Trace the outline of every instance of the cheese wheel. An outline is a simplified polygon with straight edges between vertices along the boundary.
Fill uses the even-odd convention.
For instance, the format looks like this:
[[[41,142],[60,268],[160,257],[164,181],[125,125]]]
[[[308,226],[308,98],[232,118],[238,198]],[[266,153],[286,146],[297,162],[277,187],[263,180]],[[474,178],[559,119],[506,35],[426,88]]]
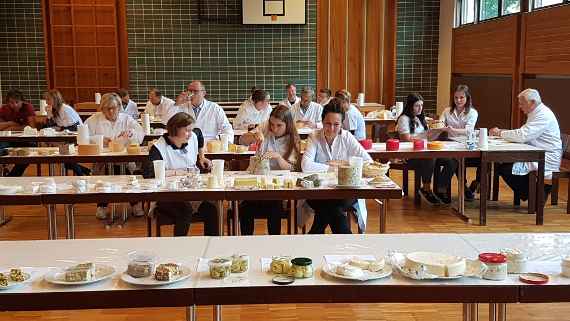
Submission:
[[[87,144],[83,145],[78,145],[78,154],[81,155],[96,155],[100,153],[100,149],[98,144]]]
[[[221,141],[217,140],[211,140],[207,142],[207,151],[211,153],[215,153],[223,151],[222,150],[222,145]]]
[[[141,147],[138,145],[134,144],[127,146],[127,153],[130,154],[140,154],[141,152]]]
[[[234,180],[234,187],[257,187],[258,185],[258,181],[257,177],[236,177]]]
[[[115,141],[111,141],[109,144],[109,148],[111,151],[112,152],[122,152],[125,150],[125,146],[123,143]]]
[[[405,266],[411,270],[420,271],[423,265],[427,273],[441,277],[452,277],[464,275],[466,267],[466,259],[455,256],[441,253],[429,252],[413,252],[406,255]]]
[[[443,142],[437,141],[430,141],[432,142],[428,142],[427,146],[429,150],[439,150],[443,149],[444,145]]]

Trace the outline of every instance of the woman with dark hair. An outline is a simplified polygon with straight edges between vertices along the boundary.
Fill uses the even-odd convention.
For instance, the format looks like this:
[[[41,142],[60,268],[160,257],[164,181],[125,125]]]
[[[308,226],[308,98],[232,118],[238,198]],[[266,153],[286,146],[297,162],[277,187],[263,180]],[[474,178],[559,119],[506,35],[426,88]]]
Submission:
[[[192,116],[184,112],[180,112],[171,117],[167,123],[167,132],[149,149],[149,160],[144,164],[144,178],[155,178],[153,161],[163,159],[166,171],[166,176],[174,176],[185,175],[189,168],[195,168],[198,158],[198,139],[192,128],[195,121]],[[205,235],[217,235],[217,213],[215,205],[207,201],[201,202],[173,202],[157,201],[156,208],[161,215],[166,215],[174,218],[175,223],[174,230],[174,236],[186,236],[189,230],[191,221],[192,213],[195,212],[194,207],[197,207],[197,211],[205,220]]]
[[[287,106],[279,106],[274,109],[271,113],[268,121],[260,125],[255,133],[248,133],[242,136],[242,143],[247,144],[256,142],[260,153],[270,159],[270,166],[271,170],[289,170],[294,171],[298,170],[300,156],[299,143],[300,139],[290,110]],[[262,213],[267,215],[267,227],[270,235],[276,235],[280,234],[281,228],[281,219],[283,212],[283,204],[281,200],[269,200],[265,201],[245,201],[240,204],[240,224],[242,235],[252,235],[254,231],[254,215],[257,213]]]
[[[409,142],[415,139],[426,139],[427,135],[428,127],[423,110],[423,98],[419,93],[414,93],[407,96],[403,112],[397,120],[397,128],[400,140]],[[435,160],[431,159],[407,159],[408,167],[414,170],[416,175],[420,175],[422,185],[419,192],[425,200],[431,204],[441,204],[440,200],[435,196],[431,188],[431,181],[435,164]]]
[[[455,90],[453,104],[442,112],[439,120],[443,121],[445,126],[443,130],[448,133],[449,138],[461,136],[466,136],[467,129],[474,130],[478,117],[478,113],[472,104],[472,98],[468,86],[464,85],[458,85]],[[469,201],[474,199],[474,193],[480,181],[480,160],[477,158],[466,159],[466,166],[477,167],[476,175],[476,179],[471,183],[470,187],[465,187],[465,199]],[[438,176],[438,182],[442,182],[443,186],[451,184],[452,175],[456,172],[458,165],[457,161],[453,161],[453,166],[443,166],[439,167],[440,163],[436,163],[436,168],[441,168],[441,171],[435,171]]]
[[[345,116],[341,100],[333,97],[330,102],[323,108],[322,117],[323,128],[314,132],[310,137],[308,145],[302,159],[301,165],[303,172],[327,172],[330,168],[348,164],[349,159],[354,156],[361,157],[364,162],[372,162],[371,157],[351,133],[341,128]],[[366,207],[360,208],[356,199],[332,199],[328,200],[307,200],[308,205],[315,211],[314,221],[309,233],[322,235],[329,224],[333,233],[338,234],[351,234],[346,217],[346,209],[358,207],[363,213]],[[359,219],[366,216],[362,214]],[[363,226],[359,220],[359,226]]]
[[[233,125],[234,129],[243,129],[250,130],[262,123],[267,121],[272,110],[269,101],[270,97],[268,93],[261,89],[257,89],[252,92],[251,98],[242,103],[234,120]]]

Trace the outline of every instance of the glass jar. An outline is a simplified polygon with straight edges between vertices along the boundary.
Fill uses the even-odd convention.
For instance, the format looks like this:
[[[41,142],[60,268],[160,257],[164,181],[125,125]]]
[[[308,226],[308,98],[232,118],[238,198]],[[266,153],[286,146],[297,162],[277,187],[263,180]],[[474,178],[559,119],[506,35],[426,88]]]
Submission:
[[[238,255],[236,254],[231,257],[232,261],[231,268],[231,273],[243,273],[248,271],[249,263],[249,256],[247,255]]]
[[[290,274],[294,277],[297,278],[309,278],[313,276],[313,272],[312,261],[310,258],[300,257],[299,258],[295,258],[291,261],[292,265]]]
[[[507,275],[507,259],[505,255],[498,253],[481,253],[479,256],[479,261],[483,263],[487,266],[487,270],[483,275],[483,279],[500,281],[506,279]]]
[[[270,265],[271,271],[272,273],[277,274],[288,274],[291,268],[291,258],[288,256],[274,256]]]
[[[156,257],[153,253],[144,251],[136,251],[129,254],[128,257],[129,261],[127,270],[127,274],[135,278],[147,277],[153,274],[155,267]]]
[[[214,258],[209,261],[209,269],[210,277],[214,279],[222,279],[227,278],[230,274],[231,272],[232,260],[227,258]]]

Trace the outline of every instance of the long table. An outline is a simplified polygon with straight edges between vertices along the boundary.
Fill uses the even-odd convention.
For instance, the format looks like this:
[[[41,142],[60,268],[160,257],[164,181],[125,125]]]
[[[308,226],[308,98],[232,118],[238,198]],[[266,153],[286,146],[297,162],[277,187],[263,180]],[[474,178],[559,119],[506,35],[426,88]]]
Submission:
[[[192,307],[197,305],[272,304],[295,303],[464,303],[463,320],[478,320],[477,303],[490,303],[495,314],[489,316],[489,320],[506,319],[504,304],[522,302],[570,302],[569,288],[570,279],[560,276],[560,256],[565,255],[570,242],[570,234],[527,233],[523,234],[398,234],[376,235],[306,235],[284,236],[209,237],[147,238],[38,241],[6,241],[0,243],[4,268],[26,266],[34,278],[31,284],[0,292],[0,310],[4,311],[144,307],[186,307],[190,319],[193,315]],[[517,275],[509,275],[505,281],[492,281],[466,277],[454,280],[422,281],[409,279],[394,272],[391,277],[365,282],[356,282],[332,278],[321,271],[324,255],[372,255],[382,258],[391,250],[407,253],[415,251],[430,251],[447,253],[473,259],[482,251],[495,251],[506,246],[528,251],[530,271],[550,274],[550,284],[534,287],[520,282]],[[191,278],[168,286],[140,287],[128,284],[120,280],[120,274],[126,270],[128,252],[142,249],[156,253],[160,262],[173,261],[190,266],[193,272]],[[52,267],[62,267],[86,261],[113,265],[117,271],[113,278],[90,285],[69,287],[52,285],[41,278]],[[271,281],[272,276],[261,263],[263,258],[269,259],[274,255],[302,256],[312,258],[315,269],[314,277],[298,280],[290,286],[275,285]],[[246,274],[234,275],[225,280],[214,280],[209,277],[204,259],[231,255],[235,253],[250,255],[250,268]],[[221,319],[221,307],[215,310],[217,319]]]

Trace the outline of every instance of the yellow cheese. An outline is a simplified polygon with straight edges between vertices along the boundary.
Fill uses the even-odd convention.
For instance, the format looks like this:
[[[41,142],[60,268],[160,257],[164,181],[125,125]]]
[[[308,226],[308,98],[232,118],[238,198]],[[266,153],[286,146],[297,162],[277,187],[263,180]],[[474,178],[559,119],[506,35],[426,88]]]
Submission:
[[[138,145],[134,144],[127,146],[127,153],[130,154],[140,154],[141,152],[141,147]]]
[[[112,141],[109,144],[109,148],[111,151],[112,152],[122,152],[125,150],[125,146],[122,142]]]
[[[78,145],[78,154],[81,155],[96,155],[100,153],[100,149],[98,144],[87,144],[83,145]]]
[[[228,149],[229,152],[237,152],[237,145],[233,144],[229,144]]]
[[[234,180],[234,187],[257,187],[258,185],[258,181],[257,177],[236,177]]]
[[[207,142],[207,151],[211,153],[215,153],[223,151],[222,150],[222,146],[221,141],[217,140],[212,140]]]

